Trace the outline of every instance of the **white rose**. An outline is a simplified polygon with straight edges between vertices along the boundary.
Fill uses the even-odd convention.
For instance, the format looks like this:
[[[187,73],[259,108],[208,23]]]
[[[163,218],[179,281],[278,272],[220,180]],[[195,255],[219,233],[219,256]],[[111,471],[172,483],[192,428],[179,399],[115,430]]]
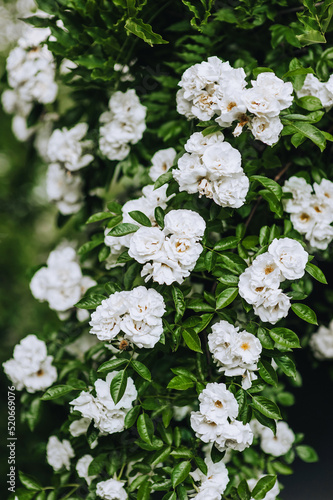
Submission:
[[[150,260],[157,259],[161,256],[161,252],[162,248],[165,238],[164,233],[159,229],[155,227],[140,227],[132,237],[130,243],[129,252],[128,250],[129,255],[140,263],[143,264]]]
[[[268,94],[261,88],[251,88],[244,91],[244,102],[249,112],[254,114],[255,116],[260,117],[265,116],[269,118],[277,117],[280,113],[281,109],[279,102],[272,95]]]
[[[91,422],[91,419],[85,417],[74,421],[70,424],[69,429],[70,434],[74,437],[77,437],[83,434],[86,434],[88,429]]]
[[[113,371],[108,373],[105,381],[101,379],[97,379],[95,382],[96,396],[97,401],[110,410],[130,409],[137,396],[137,392],[132,378],[128,376],[126,390],[123,396],[116,405],[111,397],[110,388],[111,383],[114,378],[119,372]]]
[[[325,250],[331,242],[333,238],[333,227],[325,222],[320,223],[316,223],[306,235],[306,237],[309,241],[310,245],[315,248],[322,250]]]
[[[148,325],[145,321],[141,321],[133,320],[129,315],[125,315],[121,323],[121,329],[125,334],[125,338],[134,343],[137,347],[142,348],[153,348],[160,338],[163,332],[163,327],[162,320],[159,318],[155,325]]]
[[[97,477],[99,476],[95,475],[90,475],[88,474],[88,470],[90,465],[93,460],[92,456],[88,454],[86,454],[79,459],[76,465],[76,469],[78,476],[85,479],[88,485],[89,486],[93,480]]]
[[[295,439],[295,435],[286,422],[278,421],[276,427],[276,433],[275,437],[272,430],[266,427],[262,430],[261,437],[261,447],[264,452],[272,455],[277,457],[286,454],[290,449]]]
[[[145,321],[149,325],[155,325],[160,323],[160,319],[163,315],[165,311],[165,303],[162,295],[153,289],[148,289],[142,285],[133,289],[128,296],[128,312],[131,318],[136,321]]]
[[[178,182],[180,191],[185,191],[191,194],[198,192],[198,187],[202,179],[207,176],[207,171],[205,167],[202,163],[199,155],[192,153],[194,154],[185,153],[178,161],[178,169],[174,169],[172,172],[174,179]]]
[[[174,148],[169,148],[158,151],[154,154],[151,161],[152,165],[149,171],[149,174],[152,180],[155,181],[163,174],[167,172],[172,166],[175,159],[177,153]]]
[[[319,199],[327,203],[331,206],[333,206],[333,182],[330,181],[326,179],[322,179],[320,183],[321,184],[316,183],[315,182],[313,186],[315,193]]]
[[[177,210],[173,210],[166,214],[164,221],[165,226],[164,229],[165,234],[175,234],[181,237],[190,238],[200,239],[203,235],[206,227],[206,224],[204,220],[198,213],[191,210],[183,209],[179,209]]]
[[[108,479],[108,480],[97,483],[96,488],[96,495],[101,498],[105,500],[127,500],[128,496],[124,488],[124,483],[115,479]]]
[[[187,153],[194,153],[198,155],[203,155],[207,147],[223,141],[224,140],[224,136],[222,132],[218,132],[204,136],[201,132],[194,132],[187,141],[184,147]]]
[[[277,100],[279,104],[281,110],[285,109],[290,107],[293,101],[293,85],[289,82],[285,82],[279,78],[272,72],[264,72],[259,74],[256,80],[251,82],[254,88],[262,90],[265,93],[270,97]]]
[[[209,179],[213,181],[216,180],[220,180],[221,176],[233,176],[237,174],[242,174],[243,170],[241,166],[241,155],[239,151],[226,142],[221,142],[206,148],[202,158],[203,163],[205,166],[209,175]]]
[[[202,252],[203,248],[194,238],[190,239],[178,236],[174,234],[167,238],[165,242],[164,248],[167,255],[170,260],[174,260],[178,262],[184,269],[189,270],[193,269],[199,257]]]
[[[268,252],[264,253],[255,258],[251,266],[251,279],[252,283],[259,287],[263,286],[271,288],[278,288],[280,283],[283,279],[280,269],[273,255]]]
[[[295,229],[302,234],[310,234],[314,227],[317,221],[317,215],[315,211],[312,207],[308,206],[307,208],[302,208],[296,212],[290,214],[290,219]]]
[[[233,394],[227,389],[225,384],[209,383],[199,396],[200,406],[200,412],[210,421],[219,424],[226,422],[228,418],[233,419],[237,417],[238,411],[238,404]]]
[[[308,253],[305,251],[300,243],[290,238],[282,238],[280,239],[274,239],[268,248],[268,253],[273,257],[276,264],[279,268],[284,278],[290,280],[299,279],[304,275],[306,266],[308,259]]]
[[[126,310],[123,296],[116,295],[123,292],[115,292],[115,298],[112,296],[107,299],[103,300],[101,304],[97,307],[96,311],[92,313],[91,317],[90,326],[91,326],[90,333],[96,335],[99,340],[104,341],[109,341],[116,337],[120,330],[120,314],[123,314]],[[117,311],[115,301],[117,301],[121,307],[120,311]],[[119,296],[119,301],[116,300]]]
[[[281,120],[277,117],[268,118],[265,116],[258,117],[254,117],[250,122],[249,126],[252,133],[255,139],[260,141],[270,146],[274,145],[279,140],[279,136],[283,128]]]
[[[149,281],[151,278],[156,282],[162,285],[163,284],[170,285],[175,281],[181,284],[185,278],[189,276],[189,271],[184,270],[178,263],[170,261],[165,255],[167,263],[163,262],[154,262],[151,264],[149,263],[145,264],[141,272],[141,276],[145,278],[145,282]]]
[[[73,406],[73,410],[80,412],[84,418],[91,420],[95,420],[95,422],[98,422],[100,418],[100,409],[95,398],[88,392],[82,391],[79,396],[70,402],[69,404]]]
[[[56,436],[51,436],[48,441],[46,449],[47,457],[47,462],[52,466],[55,471],[60,471],[64,466],[69,472],[70,468],[70,459],[74,457],[74,451],[69,441],[67,440],[60,441]]]
[[[305,179],[301,177],[293,176],[287,180],[282,188],[283,192],[292,194],[292,198],[283,200],[284,208],[288,213],[295,213],[299,212],[302,208],[306,209],[309,203],[310,203],[312,190],[311,186],[307,183]]]
[[[312,350],[316,358],[321,360],[326,359],[333,359],[333,322],[331,322],[328,329],[322,325],[311,337],[309,343]]]
[[[192,412],[190,418],[191,426],[194,431],[199,439],[206,443],[213,442],[217,439],[217,437],[220,426],[213,422],[207,419],[202,413],[198,411],[199,412]]]
[[[217,448],[221,451],[224,451],[229,448],[233,449],[240,452],[247,448],[252,444],[253,440],[253,434],[249,423],[245,424],[237,420],[235,420],[230,423],[226,422],[220,426],[220,431],[215,443]]]
[[[271,290],[270,294],[268,294],[262,305],[254,306],[254,312],[259,316],[262,321],[267,322],[274,324],[281,319],[287,316],[291,305],[289,297],[283,293],[280,289],[276,290]]]
[[[213,198],[215,203],[223,207],[239,208],[245,203],[245,199],[249,189],[249,180],[246,175],[242,173],[231,177],[226,177],[218,181],[214,181],[212,184],[213,190]]]

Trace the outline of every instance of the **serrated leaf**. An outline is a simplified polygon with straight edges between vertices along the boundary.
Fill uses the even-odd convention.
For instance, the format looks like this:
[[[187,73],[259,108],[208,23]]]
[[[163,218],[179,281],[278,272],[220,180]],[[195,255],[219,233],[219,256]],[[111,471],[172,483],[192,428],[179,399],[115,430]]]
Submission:
[[[313,143],[317,145],[322,152],[325,150],[326,145],[326,141],[325,137],[319,129],[312,125],[308,123],[298,122],[293,122],[291,126],[296,132],[300,133],[310,139]]]
[[[136,232],[139,228],[139,226],[129,223],[121,223],[119,224],[113,228],[111,230],[108,234],[108,236],[120,237],[129,234]]]
[[[276,404],[272,401],[262,396],[254,396],[252,397],[251,406],[252,406],[264,415],[269,418],[274,419],[281,419],[281,416],[280,411]]]
[[[309,307],[304,304],[298,303],[294,303],[291,307],[295,314],[302,319],[308,323],[317,325],[317,318],[315,312]]]
[[[127,374],[125,370],[121,370],[115,376],[112,380],[111,382],[110,389],[111,396],[115,404],[117,404],[122,398],[125,392],[127,384]]]
[[[161,35],[154,33],[151,26],[148,24],[144,23],[141,19],[137,19],[132,17],[127,19],[125,25],[125,29],[129,32],[142,39],[151,46],[155,44],[165,44],[169,41],[164,40]]]
[[[145,413],[144,413],[139,416],[137,423],[137,428],[140,436],[143,441],[151,445],[152,444],[152,440],[154,433],[154,426],[152,421],[149,416]]]
[[[136,372],[144,379],[150,381],[151,381],[151,374],[149,369],[142,363],[136,360],[132,359],[131,364],[131,365]]]
[[[327,284],[327,282],[326,278],[324,274],[318,267],[313,264],[308,262],[306,265],[305,270],[315,279],[320,282],[324,284]]]
[[[288,348],[298,348],[302,347],[300,345],[298,336],[292,330],[285,328],[274,328],[269,331],[269,334],[274,341],[281,346]]]
[[[216,309],[218,310],[226,307],[234,301],[238,294],[238,288],[234,287],[231,287],[224,290],[217,296],[216,301]]]
[[[131,218],[143,226],[147,227],[151,227],[152,225],[150,220],[143,212],[139,211],[130,211],[129,214]]]
[[[176,466],[172,472],[171,477],[172,484],[173,488],[174,488],[184,481],[188,476],[191,470],[191,465],[189,461],[185,461],[176,465]]]
[[[121,366],[129,362],[128,361],[127,359],[113,359],[108,361],[107,361],[100,365],[98,369],[97,368],[97,372],[107,372],[115,370]]]
[[[185,342],[188,347],[192,350],[196,352],[202,353],[201,344],[201,342],[199,336],[193,329],[182,330],[182,335]]]

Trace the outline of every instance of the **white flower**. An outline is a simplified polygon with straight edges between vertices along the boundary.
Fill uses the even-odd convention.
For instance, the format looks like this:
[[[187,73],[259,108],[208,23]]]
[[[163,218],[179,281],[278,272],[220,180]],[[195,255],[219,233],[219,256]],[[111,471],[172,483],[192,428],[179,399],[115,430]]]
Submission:
[[[273,291],[278,289],[280,282],[280,272],[272,258],[265,253],[260,255],[255,259],[254,263],[241,274],[238,285],[240,296],[246,300],[250,304],[257,306],[261,305],[267,297],[269,297]]]
[[[281,110],[279,102],[270,95],[265,93],[262,88],[253,87],[244,91],[244,101],[248,111],[258,117],[266,116],[268,118],[272,118],[278,116]]]
[[[150,169],[149,174],[152,180],[155,181],[159,178],[158,177],[167,172],[172,166],[176,156],[176,150],[173,148],[168,148],[159,151],[154,154],[151,161],[152,165]]]
[[[219,427],[215,422],[211,421],[207,418],[202,413],[198,411],[199,412],[192,412],[190,419],[192,429],[195,431],[197,437],[206,443],[213,442],[217,439],[218,431],[219,431]]]
[[[284,455],[289,451],[295,439],[295,435],[286,422],[279,421],[276,425],[276,434],[274,437],[273,431],[266,427],[262,430],[261,437],[261,447],[264,452],[272,455],[276,457]]]
[[[125,312],[126,310],[124,298],[124,292],[116,292],[107,299],[103,300],[101,304],[97,307],[96,311],[92,313],[91,317],[90,326],[91,326],[90,333],[96,335],[99,340],[104,341],[109,341],[116,337],[120,330],[120,315]],[[120,313],[116,310],[118,305],[120,308]]]
[[[265,116],[261,116],[259,117],[255,117],[249,122],[249,126],[254,138],[270,146],[274,145],[279,140],[279,136],[283,128],[283,126],[279,118],[279,117],[268,118]]]
[[[331,242],[333,238],[333,227],[329,224],[325,222],[319,223],[314,225],[310,231],[306,234],[306,238],[308,239],[311,246],[321,250],[325,250]]]
[[[73,405],[73,410],[80,412],[85,419],[94,420],[98,422],[100,418],[100,408],[97,404],[97,400],[87,391],[82,391],[79,396],[68,404]]]
[[[138,97],[133,89],[129,89],[124,93],[120,91],[115,92],[111,97],[109,103],[109,111],[104,112],[99,119],[101,123],[99,145],[102,154],[111,160],[122,160],[126,158],[130,150],[129,144],[136,144],[141,138],[146,127],[145,123],[146,109],[140,102]]]
[[[159,229],[155,227],[140,227],[132,237],[130,243],[129,252],[128,250],[129,255],[140,263],[143,264],[151,260],[158,260],[162,254],[161,250],[165,239],[164,233]]]
[[[242,117],[246,112],[246,106],[244,102],[244,89],[234,89],[230,83],[223,91],[222,99],[218,99],[218,107],[220,114],[215,120],[221,127],[227,127],[231,125],[234,120],[242,119]]]
[[[200,255],[203,249],[203,247],[193,238],[190,239],[178,236],[174,234],[167,239],[166,240],[164,246],[165,251],[169,259],[172,260],[177,261],[183,269],[188,270],[192,270]]]
[[[149,325],[143,321],[138,321],[134,320],[128,315],[123,318],[121,325],[121,329],[125,334],[125,338],[129,340],[134,343],[137,347],[142,348],[153,348],[160,338],[163,331],[162,321],[160,319],[160,324],[152,326]]]
[[[312,96],[319,98],[324,108],[328,111],[333,104],[332,87],[332,81],[331,76],[328,82],[324,83],[320,82],[317,77],[312,74],[307,74],[302,88],[297,93],[297,97]]]
[[[60,441],[56,436],[51,436],[48,441],[46,450],[47,456],[47,462],[52,466],[55,471],[59,471],[64,467],[68,470],[70,470],[70,459],[74,457],[74,451],[69,441],[67,440]]]
[[[268,248],[268,253],[273,257],[276,264],[280,270],[283,277],[289,280],[299,279],[305,274],[305,269],[308,259],[308,254],[299,242],[287,237],[286,238],[274,239]]]
[[[224,451],[229,448],[240,452],[251,445],[253,441],[253,434],[249,423],[245,424],[237,420],[235,420],[230,423],[226,422],[222,424],[217,438],[215,443],[217,448],[221,451]]]
[[[166,214],[164,221],[165,226],[164,229],[165,234],[169,234],[171,233],[181,237],[190,238],[200,239],[203,235],[206,228],[206,224],[204,220],[198,213],[191,210],[183,209],[173,210]]]
[[[204,136],[202,132],[194,132],[187,141],[184,147],[187,153],[194,153],[198,155],[203,155],[207,147],[216,144],[220,143],[224,140],[224,136],[222,132],[218,132]]]
[[[291,305],[289,297],[283,293],[280,289],[276,290],[272,290],[268,296],[267,296],[262,304],[258,306],[254,306],[254,312],[259,316],[262,321],[267,322],[274,324],[281,319],[287,316]]]
[[[302,234],[310,235],[313,229],[316,224],[317,219],[317,215],[315,211],[312,207],[308,206],[308,208],[304,208],[300,210],[295,213],[291,213],[290,219],[295,229]]]
[[[330,323],[328,328],[322,325],[319,328],[311,337],[309,343],[312,350],[316,358],[321,360],[326,359],[333,359],[333,319]]]
[[[128,496],[124,488],[124,483],[115,479],[108,479],[108,480],[97,483],[96,488],[96,495],[101,498],[105,500],[127,500]]]
[[[293,101],[293,85],[289,82],[285,82],[279,78],[272,72],[264,72],[259,74],[256,80],[251,82],[254,88],[262,90],[264,93],[272,99],[275,99],[279,104],[281,110],[285,109],[290,107]]]
[[[221,495],[223,494],[229,481],[228,472],[225,464],[221,461],[215,464],[213,463],[211,459],[206,458],[205,462],[207,466],[207,475],[205,475],[198,469],[190,473],[190,474],[196,482],[200,481],[199,494],[194,497],[197,500],[201,498],[207,500],[211,500],[215,499],[220,500]]]
[[[283,200],[284,207],[285,211],[291,213],[295,213],[299,212],[302,208],[306,209],[311,199],[311,194],[312,190],[311,186],[307,183],[305,179],[301,177],[292,176],[292,177],[285,181],[284,185],[282,188],[283,192],[292,194],[292,198]]]
[[[263,500],[276,500],[276,499],[279,494],[280,490],[278,481],[276,481],[272,489],[268,491]],[[258,479],[252,478],[253,479],[248,479],[247,482],[250,491],[252,492],[258,481],[260,478],[265,477],[264,475],[260,475]],[[253,498],[249,499],[253,500]]]
[[[245,199],[249,189],[249,180],[246,175],[242,173],[231,177],[226,177],[219,181],[213,182],[213,199],[215,203],[223,207],[239,208],[245,203]]]
[[[76,469],[78,476],[85,479],[88,485],[89,486],[93,480],[97,477],[99,476],[95,475],[90,475],[88,474],[88,470],[90,465],[93,460],[92,456],[88,454],[86,454],[79,459],[76,465]]]
[[[128,377],[127,381],[126,390],[123,396],[117,404],[115,404],[111,396],[110,389],[111,383],[114,378],[119,372],[113,371],[108,373],[105,382],[101,379],[97,379],[95,382],[96,396],[98,402],[103,404],[107,408],[111,410],[117,410],[124,409],[129,410],[132,406],[133,400],[134,402],[137,396],[137,392],[132,378]]]
[[[70,434],[74,437],[77,437],[83,434],[86,434],[88,429],[91,422],[90,418],[85,417],[74,421],[70,424],[69,429]]]
[[[231,177],[243,172],[241,165],[241,156],[238,150],[234,148],[227,142],[221,142],[207,147],[202,157],[202,161],[205,166],[207,171],[209,174],[209,179],[213,181],[217,181],[223,176]]]
[[[48,145],[47,154],[51,162],[62,164],[68,171],[75,171],[84,167],[93,161],[94,157],[90,154],[85,154],[84,151],[92,146],[92,141],[86,140],[84,141],[83,139],[87,132],[88,128],[88,123],[79,123],[69,130],[65,127],[62,129],[55,129],[51,136]]]
[[[83,204],[83,196],[82,191],[83,183],[81,177],[77,175],[74,175],[69,171],[63,168],[57,163],[49,164],[46,180],[46,188],[49,201],[54,201],[62,214],[67,215],[75,213],[79,211]]]
[[[149,281],[152,278],[156,282],[162,285],[163,284],[170,285],[175,281],[181,284],[184,280],[184,278],[188,277],[190,273],[184,270],[180,267],[178,263],[168,260],[166,256],[167,263],[154,261],[150,263],[145,264],[141,272],[141,276],[145,278],[145,282]]]
[[[237,417],[238,411],[238,404],[233,394],[227,389],[225,384],[221,383],[209,383],[199,396],[200,406],[200,412],[210,421],[219,424],[226,422],[228,418],[233,419]]]
[[[57,370],[52,364],[53,356],[48,356],[45,342],[39,339],[34,335],[29,335],[20,341],[20,343],[15,346],[13,354],[13,358],[3,363],[4,371],[13,383],[18,391],[24,388],[30,393],[34,393],[40,390],[44,390],[51,386],[57,379]]]
[[[178,182],[180,191],[185,191],[191,194],[198,192],[198,187],[202,179],[206,177],[207,171],[204,165],[202,164],[201,159],[198,154],[192,153],[194,154],[185,153],[178,161],[178,169],[174,169],[172,172],[174,179]]]

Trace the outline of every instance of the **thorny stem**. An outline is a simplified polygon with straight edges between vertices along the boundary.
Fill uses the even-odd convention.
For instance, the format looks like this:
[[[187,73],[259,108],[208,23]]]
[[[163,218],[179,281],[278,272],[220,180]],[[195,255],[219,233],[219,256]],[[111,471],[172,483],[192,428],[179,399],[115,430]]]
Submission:
[[[262,199],[262,196],[260,196],[257,200],[250,213],[245,223],[245,227],[247,228],[253,217]],[[275,181],[277,182],[286,172],[290,167],[292,164],[292,162],[288,162],[275,177],[274,180]]]

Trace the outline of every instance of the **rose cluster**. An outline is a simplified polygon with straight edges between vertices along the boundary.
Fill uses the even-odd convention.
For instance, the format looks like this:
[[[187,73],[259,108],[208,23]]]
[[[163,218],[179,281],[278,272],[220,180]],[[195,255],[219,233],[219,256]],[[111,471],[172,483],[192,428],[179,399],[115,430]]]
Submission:
[[[198,494],[192,498],[196,500],[211,500],[220,499],[222,494],[223,494],[229,481],[228,470],[223,462],[213,463],[210,458],[205,458],[205,463],[207,467],[207,474],[205,474],[199,469],[194,470],[196,471],[189,473],[196,483],[201,483],[198,490]]]
[[[153,289],[148,289],[143,286],[139,286],[130,291],[126,291],[116,292],[102,302],[92,314],[90,324],[91,328],[90,333],[96,335],[99,340],[104,341],[112,341],[122,330],[125,339],[140,348],[153,348],[160,338],[163,331],[162,317],[165,311],[165,305],[162,295]]]
[[[41,45],[51,34],[49,28],[36,28],[27,26],[17,45],[10,53],[7,59],[7,66],[8,82],[11,88],[2,93],[2,103],[6,113],[15,114],[13,121],[13,130],[18,140],[26,141],[31,132],[27,129],[26,118],[32,110],[34,103],[38,103],[45,104],[54,102],[59,88],[55,82],[55,63],[52,54],[45,45]]]
[[[146,113],[146,107],[141,104],[135,90],[130,89],[125,92],[117,91],[112,95],[109,101],[109,111],[104,112],[100,117],[101,126],[99,131],[100,135],[99,142],[99,147],[102,154],[110,160],[124,160],[130,151],[130,144],[135,144],[141,139],[146,127],[145,121]]]
[[[306,96],[313,96],[319,98],[324,108],[329,111],[333,105],[333,76],[332,74],[327,82],[320,82],[319,79],[312,74],[307,74],[302,88],[297,93],[298,98]]]
[[[291,304],[289,297],[279,288],[281,281],[299,279],[304,275],[306,266],[308,259],[308,253],[305,251],[300,243],[290,238],[283,238],[279,239],[274,239],[268,248],[268,251],[256,257],[252,263],[239,278],[239,292],[241,296],[248,303],[253,305],[255,314],[259,316],[262,321],[274,324],[282,318],[287,316]]]
[[[309,343],[315,357],[320,360],[327,359],[333,359],[333,319],[327,327],[321,325],[317,331],[311,337]]]
[[[93,421],[95,427],[104,435],[123,431],[125,427],[125,416],[132,407],[132,403],[136,400],[137,392],[132,378],[128,376],[125,394],[116,405],[111,397],[110,388],[111,382],[119,372],[114,371],[107,374],[106,381],[99,379],[96,380],[94,386],[95,386],[96,396],[87,391],[82,391],[78,397],[70,402],[74,410],[80,412],[84,418],[91,422]]]
[[[191,425],[196,434],[196,436],[206,443],[215,443],[215,446],[222,452],[230,448],[238,451],[242,451],[253,443],[253,434],[249,424],[244,424],[236,419],[239,409],[237,401],[233,394],[227,389],[225,384],[214,383],[208,383],[206,387],[199,396],[199,411],[191,413]]]
[[[158,225],[155,219],[155,209],[160,206],[163,210],[167,208],[167,201],[171,198],[166,195],[167,185],[164,185],[154,191],[153,185],[147,185],[142,190],[142,196],[139,198],[134,200],[130,200],[123,205],[122,210],[122,223],[134,223],[140,227],[142,227],[142,225],[132,219],[129,213],[133,211],[139,211],[145,214],[149,219],[153,227]],[[109,235],[110,229],[106,227],[104,243],[110,248],[110,253],[106,261],[106,268],[109,269],[121,265],[116,261],[120,255],[129,248],[131,239],[133,234],[117,237]]]
[[[185,115],[188,119],[197,118],[201,120],[210,120],[217,114],[215,121],[223,128],[231,126],[234,121],[239,121],[233,133],[236,136],[240,135],[245,125],[249,127],[255,139],[259,140],[268,145],[272,145],[278,141],[280,133],[283,127],[279,117],[281,111],[291,106],[293,99],[293,88],[290,82],[285,83],[272,72],[260,73],[256,80],[251,81],[252,87],[247,89],[246,75],[243,68],[232,68],[228,62],[222,62],[219,58],[214,56],[203,62],[193,65],[185,71],[179,84],[181,88],[177,94],[177,109],[179,113]]]
[[[156,227],[141,227],[131,238],[129,250],[129,255],[144,266],[140,276],[146,276],[145,281],[147,281],[151,278],[160,284],[165,284],[169,285],[175,281],[181,283],[189,276],[195,265],[203,249],[199,241],[202,237],[204,233],[206,225],[204,219],[197,213],[191,210],[181,209],[171,211],[164,217],[164,229],[162,230]]]
[[[52,385],[57,379],[57,370],[52,364],[53,356],[48,355],[46,345],[44,341],[38,339],[35,335],[31,334],[21,340],[21,342],[14,347],[13,358],[3,363],[4,371],[15,386],[18,391],[24,388],[30,393],[46,389]]]
[[[241,165],[241,156],[238,150],[232,147],[228,142],[224,142],[224,135],[220,132],[205,136],[200,132],[195,132],[190,138],[185,145],[186,152],[178,161],[178,169],[173,170],[173,176],[178,183],[180,191],[187,191],[189,194],[198,193],[200,197],[204,195],[208,198],[213,199],[215,203],[223,207],[240,208],[244,203],[249,187],[249,178],[245,175]]]
[[[239,331],[239,327],[235,327],[227,321],[223,320],[212,325],[212,332],[208,336],[208,343],[209,349],[212,354],[214,360],[219,368],[219,372],[223,372],[227,376],[242,376],[242,386],[245,390],[250,388],[253,380],[258,377],[253,373],[257,368],[257,363],[259,360],[262,349],[260,341],[253,335],[245,330]]]
[[[286,193],[292,193],[292,198],[283,200],[284,208],[286,212],[290,213],[290,219],[294,227],[300,234],[304,234],[312,247],[322,250],[325,250],[333,239],[333,228],[331,224],[333,221],[333,182],[323,178],[319,184],[314,182],[313,189],[314,193],[313,195],[311,185],[307,183],[304,178],[294,176],[286,181],[282,189]]]
[[[97,284],[90,276],[83,276],[81,269],[77,261],[76,252],[72,247],[66,246],[61,246],[51,252],[47,260],[47,266],[39,269],[33,277],[30,283],[30,288],[34,297],[40,301],[47,301],[50,308],[56,311],[61,319],[66,319],[74,305],[78,302],[88,289]],[[79,321],[86,319],[86,311],[80,310],[77,312]]]

